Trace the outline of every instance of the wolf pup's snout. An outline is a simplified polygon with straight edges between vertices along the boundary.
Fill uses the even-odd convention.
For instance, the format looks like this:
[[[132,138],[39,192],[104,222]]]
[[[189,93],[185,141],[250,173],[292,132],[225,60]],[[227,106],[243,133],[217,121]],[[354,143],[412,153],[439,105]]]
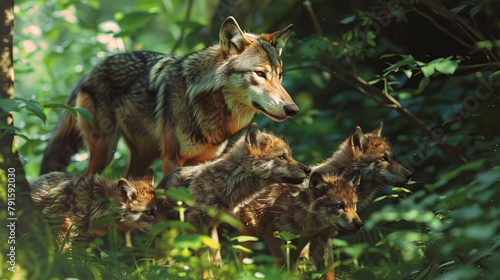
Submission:
[[[298,113],[299,109],[299,107],[294,103],[290,104],[288,104],[283,106],[285,114],[290,117],[294,116]]]

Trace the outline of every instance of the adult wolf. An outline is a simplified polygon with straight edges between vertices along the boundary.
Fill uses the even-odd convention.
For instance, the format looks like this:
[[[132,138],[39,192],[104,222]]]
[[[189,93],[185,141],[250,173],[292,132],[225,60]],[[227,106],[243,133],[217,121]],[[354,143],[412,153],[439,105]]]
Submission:
[[[273,33],[257,35],[243,32],[233,17],[228,17],[221,26],[218,44],[188,55],[168,55],[160,53],[143,51],[118,54],[108,57],[82,78],[68,100],[68,104],[89,110],[93,118],[92,125],[79,116],[77,121],[67,114],[62,119],[55,130],[45,152],[40,173],[65,170],[71,156],[84,144],[89,148],[90,154],[87,174],[100,173],[109,164],[120,136],[124,137],[131,153],[126,176],[142,176],[153,160],[161,156],[164,175],[179,166],[204,162],[220,155],[227,143],[227,139],[249,125],[255,113],[259,112],[276,121],[283,121],[295,115],[299,109],[282,85],[282,69],[281,52],[290,34],[292,25]]]

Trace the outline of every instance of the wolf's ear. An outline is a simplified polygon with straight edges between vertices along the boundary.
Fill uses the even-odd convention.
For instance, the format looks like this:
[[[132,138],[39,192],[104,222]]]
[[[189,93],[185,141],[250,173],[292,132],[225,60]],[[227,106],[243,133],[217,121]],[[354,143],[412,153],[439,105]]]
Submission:
[[[326,185],[321,174],[317,172],[313,172],[310,176],[309,183],[309,188],[316,192],[322,193],[326,192]]]
[[[245,47],[249,45],[249,40],[245,37],[244,33],[239,26],[235,19],[230,15],[223,23],[220,30],[219,38],[220,42],[219,43],[223,53],[226,57],[233,54],[237,54],[242,53]]]
[[[154,172],[152,168],[148,168],[148,169],[145,174],[142,180],[148,183],[149,184],[154,186]]]
[[[275,47],[278,51],[279,55],[281,55],[282,51],[283,47],[284,49],[285,44],[289,37],[293,26],[293,24],[289,25],[283,29],[269,34],[265,34],[265,33],[261,34],[261,37],[265,40],[271,43],[271,45]]]
[[[137,194],[137,192],[135,188],[131,187],[129,182],[125,179],[123,178],[119,180],[118,185],[118,191],[121,197],[126,201],[128,201],[134,199]]]
[[[372,134],[374,134],[380,137],[381,137],[381,134],[383,126],[383,122],[381,122],[378,127],[374,129],[371,133]]]
[[[364,144],[366,143],[366,139],[360,127],[356,126],[354,130],[349,137],[349,145],[351,149],[353,155],[357,155],[361,153],[362,153]]]
[[[254,148],[259,149],[261,149],[266,140],[266,139],[262,132],[258,128],[256,123],[252,123],[249,127],[247,131],[247,133],[245,137],[245,142]]]
[[[361,181],[361,175],[357,175],[353,177],[348,183],[348,185],[354,188],[356,188],[360,185]]]

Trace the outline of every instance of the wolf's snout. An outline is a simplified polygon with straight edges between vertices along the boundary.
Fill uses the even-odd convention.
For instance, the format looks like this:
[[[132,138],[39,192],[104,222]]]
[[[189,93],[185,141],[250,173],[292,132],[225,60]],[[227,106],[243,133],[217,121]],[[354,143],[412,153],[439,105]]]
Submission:
[[[298,106],[296,104],[292,103],[293,104],[288,104],[283,106],[285,114],[290,117],[296,115],[299,110]]]
[[[356,230],[358,230],[363,226],[363,222],[361,221],[358,221],[354,222],[354,223]]]
[[[311,168],[310,167],[306,167],[306,169],[304,171],[306,175],[309,175],[311,171]]]

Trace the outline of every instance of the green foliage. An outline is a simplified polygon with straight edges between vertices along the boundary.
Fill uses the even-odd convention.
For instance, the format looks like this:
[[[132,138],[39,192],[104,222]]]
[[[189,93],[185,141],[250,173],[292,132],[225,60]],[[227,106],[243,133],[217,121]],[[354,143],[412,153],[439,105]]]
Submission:
[[[46,142],[63,112],[92,121],[88,111],[63,104],[78,80],[106,55],[116,52],[139,50],[187,53],[218,42],[219,25],[226,16],[234,15],[243,28],[256,33],[272,31],[293,22],[296,28],[283,52],[285,87],[302,110],[296,117],[283,123],[275,123],[262,116],[255,118],[260,126],[286,136],[294,148],[294,156],[303,163],[314,164],[329,156],[339,143],[359,124],[364,131],[370,131],[383,121],[385,134],[394,144],[396,158],[414,171],[412,182],[405,186],[385,186],[372,204],[358,212],[366,225],[359,233],[333,239],[336,276],[342,279],[496,279],[500,276],[499,239],[500,189],[498,112],[499,76],[499,24],[493,16],[499,8],[498,2],[486,0],[463,2],[445,7],[436,1],[366,1],[333,5],[328,1],[307,1],[311,6],[303,6],[302,1],[287,1],[277,4],[272,1],[173,1],[16,0],[14,63],[16,75],[15,100],[0,100],[0,111],[13,111],[16,139],[29,182],[36,178]],[[115,234],[90,242],[75,242],[71,254],[58,252],[52,226],[38,213],[18,230],[16,275],[8,271],[4,252],[9,250],[7,242],[2,244],[1,267],[3,279],[196,279],[209,271],[218,279],[301,279],[317,275],[310,262],[300,266],[304,273],[292,274],[274,268],[268,254],[256,253],[253,263],[242,263],[237,252],[245,249],[240,243],[253,240],[231,234],[221,242],[225,265],[214,268],[209,260],[194,256],[193,249],[203,253],[218,246],[207,235],[195,234],[193,226],[184,221],[184,210],[195,202],[185,188],[160,194],[178,201],[179,220],[164,222],[154,227],[153,233],[162,233],[162,237],[133,236],[133,247],[126,247],[123,238]],[[113,161],[104,173],[118,178],[124,174],[129,154],[124,143],[119,142]],[[87,154],[82,150],[71,163],[68,173],[85,173]],[[321,31],[314,25],[306,8],[312,7]],[[5,209],[0,209],[0,217],[6,219]],[[153,165],[159,176],[160,162]],[[280,233],[285,241],[294,238]],[[101,253],[94,252],[97,247],[104,248]],[[293,250],[289,243],[285,250]]]

